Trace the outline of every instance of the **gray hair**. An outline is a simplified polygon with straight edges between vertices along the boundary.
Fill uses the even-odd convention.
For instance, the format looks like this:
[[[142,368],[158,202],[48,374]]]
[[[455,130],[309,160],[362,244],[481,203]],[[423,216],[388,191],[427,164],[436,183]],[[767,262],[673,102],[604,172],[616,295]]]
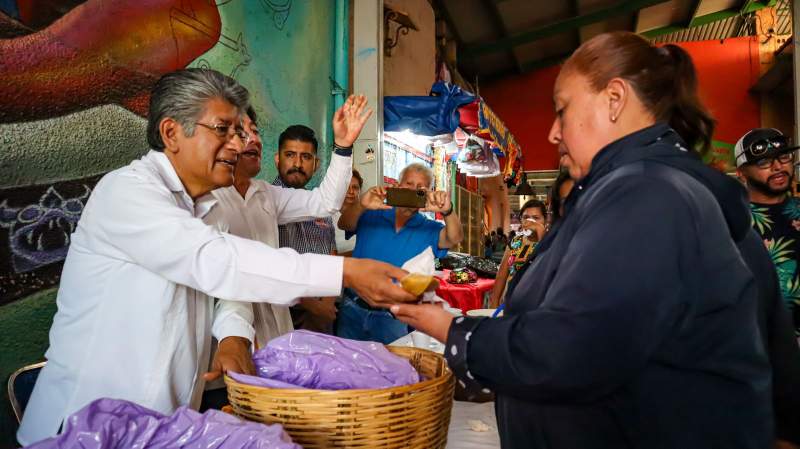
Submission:
[[[408,172],[416,172],[425,175],[428,180],[428,186],[430,189],[433,185],[434,179],[434,175],[432,170],[427,166],[421,163],[416,162],[408,165],[401,170],[399,177],[399,181],[402,182]]]
[[[153,150],[164,151],[165,145],[160,134],[160,124],[163,119],[169,117],[181,124],[187,136],[193,136],[195,128],[195,122],[204,112],[207,101],[216,98],[222,99],[233,105],[241,111],[245,111],[249,105],[249,94],[247,90],[232,78],[212,69],[190,68],[167,73],[159,79],[152,89],[148,116],[147,135],[148,143]]]

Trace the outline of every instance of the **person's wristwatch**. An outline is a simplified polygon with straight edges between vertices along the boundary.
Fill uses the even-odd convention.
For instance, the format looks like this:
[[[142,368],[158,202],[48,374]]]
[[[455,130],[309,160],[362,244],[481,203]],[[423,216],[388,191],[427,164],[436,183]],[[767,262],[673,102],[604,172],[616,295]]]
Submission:
[[[351,157],[352,155],[353,146],[352,145],[348,147],[344,147],[337,145],[334,141],[333,148],[333,152],[338,155],[346,157]]]
[[[451,202],[451,205],[448,211],[442,214],[443,217],[446,217],[452,214],[454,210],[453,204]]]

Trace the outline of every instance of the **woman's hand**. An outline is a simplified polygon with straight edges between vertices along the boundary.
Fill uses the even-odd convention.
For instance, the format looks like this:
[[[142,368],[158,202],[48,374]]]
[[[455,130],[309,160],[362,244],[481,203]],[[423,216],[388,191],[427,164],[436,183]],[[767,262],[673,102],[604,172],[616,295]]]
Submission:
[[[395,304],[390,309],[397,319],[432,337],[441,342],[446,343],[447,337],[453,317],[453,315],[446,311],[439,305],[427,304],[411,305],[413,304]]]
[[[523,230],[530,230],[534,232],[537,237],[536,241],[540,241],[543,237],[546,231],[545,222],[533,219],[523,219],[521,225]]]

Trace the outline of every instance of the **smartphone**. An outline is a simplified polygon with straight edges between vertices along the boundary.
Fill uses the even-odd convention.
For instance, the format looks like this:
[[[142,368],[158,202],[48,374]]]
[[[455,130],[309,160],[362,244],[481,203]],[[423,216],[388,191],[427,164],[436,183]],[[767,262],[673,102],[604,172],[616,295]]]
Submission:
[[[426,204],[426,191],[422,190],[399,188],[386,188],[386,204],[390,206],[397,207],[420,208],[425,208]]]

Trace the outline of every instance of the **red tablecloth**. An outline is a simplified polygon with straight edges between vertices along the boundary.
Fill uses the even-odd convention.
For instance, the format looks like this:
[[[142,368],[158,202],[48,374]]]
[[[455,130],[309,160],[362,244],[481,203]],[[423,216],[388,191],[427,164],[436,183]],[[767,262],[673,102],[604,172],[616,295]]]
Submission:
[[[478,278],[477,283],[453,284],[447,282],[450,270],[445,269],[443,277],[439,277],[440,285],[436,291],[437,295],[449,303],[451,307],[462,309],[464,313],[470,310],[483,308],[483,298],[485,293],[489,292],[494,288],[495,279]]]

